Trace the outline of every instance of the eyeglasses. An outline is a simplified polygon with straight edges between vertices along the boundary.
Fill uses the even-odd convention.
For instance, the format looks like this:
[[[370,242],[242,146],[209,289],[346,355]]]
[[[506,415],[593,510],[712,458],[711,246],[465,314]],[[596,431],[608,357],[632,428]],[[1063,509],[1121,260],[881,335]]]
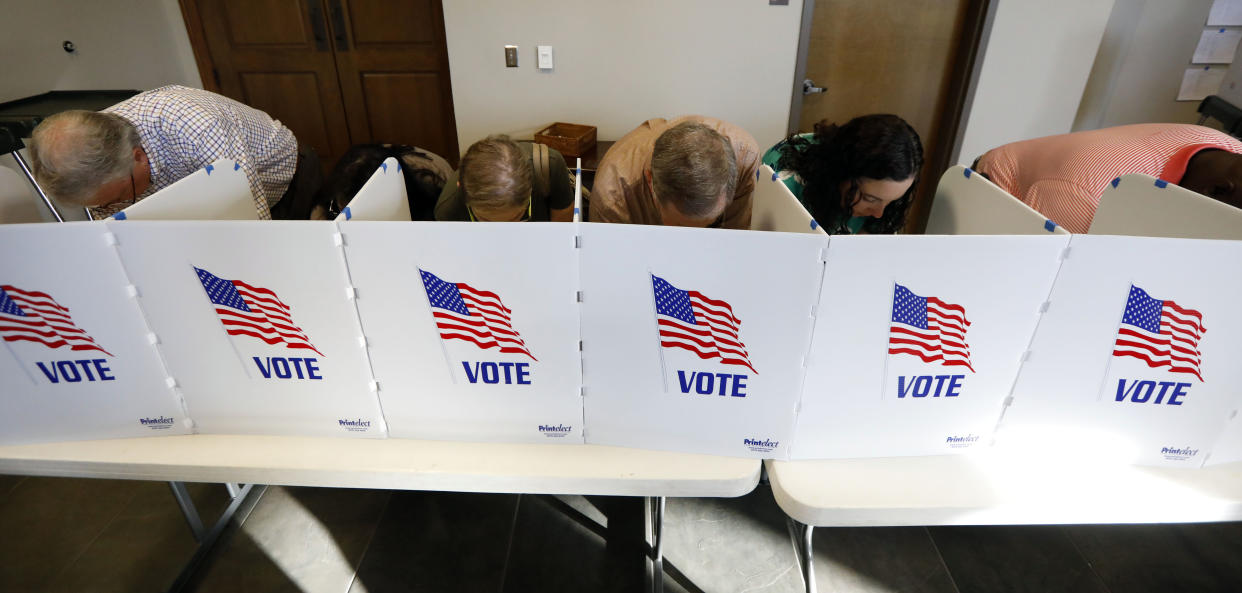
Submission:
[[[528,201],[528,206],[526,211],[516,222],[525,222],[531,220],[533,213],[533,195]],[[478,222],[478,219],[469,205],[466,206],[469,218],[471,222]],[[502,222],[500,221],[491,221],[494,222]]]

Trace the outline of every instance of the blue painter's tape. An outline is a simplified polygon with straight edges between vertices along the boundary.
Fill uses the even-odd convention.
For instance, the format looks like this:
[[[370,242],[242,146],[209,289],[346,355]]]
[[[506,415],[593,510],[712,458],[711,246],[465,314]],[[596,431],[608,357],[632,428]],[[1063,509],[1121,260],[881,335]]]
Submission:
[[[240,165],[239,163],[235,163],[234,165],[234,169],[235,171],[240,169]]]
[[[573,214],[576,216],[579,215],[580,212],[578,208],[574,208]]]
[[[386,174],[387,171],[387,164],[388,163],[384,162],[382,164],[381,162],[381,167]]]
[[[972,169],[971,169],[967,167],[967,168],[964,169],[964,174],[965,178],[969,179],[973,173]]]
[[[111,217],[115,220],[126,220],[127,218],[126,214],[122,211],[123,212],[117,212]]]
[[[1226,31],[1226,29],[1224,28],[1220,28],[1219,31],[1219,33],[1225,33]]]
[[[1054,232],[1057,227],[1057,224],[1051,220],[1046,220],[1044,224],[1044,229],[1048,232]]]
[[[813,230],[817,229],[819,225],[818,224],[816,220],[812,219],[810,223],[810,228]]]
[[[1210,69],[1210,66],[1204,66],[1203,69],[1204,70],[1206,71]]]
[[[772,175],[772,181],[777,181],[778,179],[778,173],[774,172]]]
[[[1111,181],[1111,183],[1112,187],[1116,188],[1119,186],[1120,182],[1120,178],[1118,177]]]
[[[760,176],[761,172],[758,170],[756,170],[756,180],[758,180]]]
[[[204,167],[208,175],[210,175],[214,169],[214,165],[210,164],[209,164]]]
[[[1168,183],[1167,181],[1161,179],[1157,179],[1154,184],[1156,188],[1163,188],[1167,187]]]
[[[342,210],[346,220],[350,220],[352,217],[352,213],[349,207],[347,207]]]

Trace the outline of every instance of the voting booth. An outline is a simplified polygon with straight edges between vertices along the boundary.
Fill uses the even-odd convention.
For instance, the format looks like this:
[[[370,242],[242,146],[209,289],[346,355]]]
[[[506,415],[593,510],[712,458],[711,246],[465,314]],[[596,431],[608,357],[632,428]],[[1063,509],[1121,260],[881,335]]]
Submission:
[[[958,165],[946,171],[939,180],[925,233],[931,235],[991,235],[1070,234],[1066,230],[1025,204],[970,168]]]
[[[237,163],[229,159],[219,159],[115,214],[111,218],[121,220],[259,220],[258,212],[245,174]]]
[[[338,221],[352,220],[367,221],[410,221],[411,217],[405,184],[400,162],[396,158],[388,157],[377,169],[337,217]]]
[[[1113,180],[1103,192],[1088,233],[1095,235],[1122,235],[1156,237],[1242,240],[1242,210],[1170,183],[1142,174],[1130,174]]]
[[[756,173],[756,182],[752,201],[751,230],[776,231],[827,235],[824,231],[773,170],[768,165],[760,165]]]

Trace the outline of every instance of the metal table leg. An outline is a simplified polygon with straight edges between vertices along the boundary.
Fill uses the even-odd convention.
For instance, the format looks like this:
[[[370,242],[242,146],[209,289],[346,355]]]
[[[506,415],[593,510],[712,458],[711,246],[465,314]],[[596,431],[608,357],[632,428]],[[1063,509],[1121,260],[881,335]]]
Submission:
[[[191,498],[183,482],[173,481],[169,483],[176,501],[181,509],[195,540],[201,543],[206,533],[204,526]]]
[[[788,517],[788,525],[800,566],[805,586],[806,593],[816,593],[816,588],[813,561],[813,550],[812,539],[814,526],[805,525]]]
[[[168,590],[168,593],[179,593],[187,586],[200,565],[210,552],[223,532],[244,504],[248,505],[244,511],[240,511],[243,520],[266,489],[266,486],[251,484],[225,484],[232,500],[209,530],[205,530],[204,526],[183,482],[170,482],[173,493],[186,518],[194,537],[200,544]]]
[[[648,496],[647,502],[652,518],[652,592],[657,593],[662,593],[664,576],[663,561],[663,548],[662,531],[666,497],[661,496],[653,498]]]
[[[11,153],[21,170],[44,203],[54,216],[58,222],[64,222],[63,218],[51,200],[37,183],[25,160],[21,156],[19,151],[16,150]]]

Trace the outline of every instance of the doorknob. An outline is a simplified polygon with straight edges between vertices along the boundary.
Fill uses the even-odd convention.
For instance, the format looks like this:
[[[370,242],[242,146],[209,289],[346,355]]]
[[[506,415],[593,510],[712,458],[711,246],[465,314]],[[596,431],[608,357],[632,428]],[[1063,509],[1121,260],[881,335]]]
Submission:
[[[827,92],[825,87],[817,87],[811,79],[807,78],[802,83],[802,91],[803,95],[808,95]]]

